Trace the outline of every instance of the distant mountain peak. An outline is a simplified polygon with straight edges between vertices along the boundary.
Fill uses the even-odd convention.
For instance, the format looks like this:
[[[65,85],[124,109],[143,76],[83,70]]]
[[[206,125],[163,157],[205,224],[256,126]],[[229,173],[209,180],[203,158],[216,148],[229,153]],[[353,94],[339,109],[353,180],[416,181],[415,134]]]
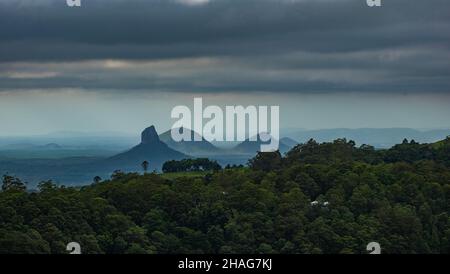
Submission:
[[[61,147],[61,146],[55,143],[49,143],[43,146],[44,148],[53,149],[60,149]]]
[[[148,144],[158,142],[160,142],[160,140],[157,132],[156,131],[155,127],[152,125],[144,130],[141,134],[141,143],[144,144]]]
[[[186,154],[194,156],[199,156],[197,155],[203,156],[205,155],[219,153],[221,149],[219,149],[206,140],[206,139],[196,132],[188,128],[181,127],[176,129],[180,134],[186,133],[185,132],[189,133],[192,141],[185,141],[183,140],[179,142],[173,140],[171,133],[172,129],[165,132],[159,136],[161,141],[165,143],[171,148]],[[201,137],[201,141],[194,141],[197,137]]]
[[[264,144],[269,144],[272,139],[276,139],[268,133],[266,132],[262,132],[249,138],[244,141],[233,148],[233,152],[237,153],[241,153],[245,154],[254,155],[256,152],[261,151],[261,145]],[[278,150],[282,153],[288,152],[290,148],[291,147],[286,144],[278,140],[279,144]],[[255,141],[253,140],[256,139]]]
[[[141,133],[141,143],[133,147],[127,151],[113,156],[109,158],[104,162],[104,166],[112,170],[117,169],[124,171],[135,171],[141,169],[141,163],[147,160],[150,164],[150,168],[160,169],[165,162],[171,160],[178,160],[188,158],[190,157],[168,146],[168,145],[161,141],[154,126],[150,126]]]

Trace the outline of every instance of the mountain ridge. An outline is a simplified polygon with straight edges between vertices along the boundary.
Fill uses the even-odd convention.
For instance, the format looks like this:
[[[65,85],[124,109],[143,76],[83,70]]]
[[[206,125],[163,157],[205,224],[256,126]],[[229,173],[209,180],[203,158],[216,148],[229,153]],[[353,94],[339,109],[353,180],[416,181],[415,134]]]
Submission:
[[[200,134],[190,129],[186,128],[178,128],[179,132],[182,133],[186,130],[188,130],[190,134],[192,141],[182,141],[178,142],[174,141],[171,135],[171,129],[159,135],[160,140],[165,143],[171,148],[180,152],[193,156],[202,156],[218,154],[223,152],[221,149],[215,146],[203,137],[201,141],[193,141],[195,136],[200,137]]]
[[[114,169],[120,169],[124,171],[131,170],[136,170],[136,168],[140,166],[143,161],[149,161],[149,168],[154,169],[159,169],[164,162],[170,160],[178,160],[186,158],[190,158],[191,157],[171,148],[165,143],[161,141],[154,126],[150,126],[141,133],[141,143],[122,153],[113,156],[104,161],[108,165],[114,166]]]

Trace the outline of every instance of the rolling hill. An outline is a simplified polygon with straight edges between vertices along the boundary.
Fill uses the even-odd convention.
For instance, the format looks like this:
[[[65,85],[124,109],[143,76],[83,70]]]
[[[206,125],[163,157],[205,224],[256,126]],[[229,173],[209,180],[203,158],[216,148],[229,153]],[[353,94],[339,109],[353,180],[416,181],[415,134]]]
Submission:
[[[419,130],[408,128],[361,128],[357,129],[339,128],[333,129],[303,130],[295,132],[290,132],[287,136],[301,143],[305,143],[311,138],[319,142],[329,142],[339,138],[344,138],[355,141],[359,145],[366,144],[371,145],[377,148],[388,148],[396,144],[401,143],[404,138],[411,139],[421,143],[432,143],[446,138],[446,136],[450,135],[450,129]]]
[[[261,151],[261,145],[263,144],[267,144],[270,142],[265,142],[261,141],[260,135],[257,136],[257,141],[252,141],[249,139],[247,139],[232,149],[232,153],[238,154],[255,155],[257,151]],[[292,147],[280,141],[279,144],[279,150],[282,154],[288,151]]]

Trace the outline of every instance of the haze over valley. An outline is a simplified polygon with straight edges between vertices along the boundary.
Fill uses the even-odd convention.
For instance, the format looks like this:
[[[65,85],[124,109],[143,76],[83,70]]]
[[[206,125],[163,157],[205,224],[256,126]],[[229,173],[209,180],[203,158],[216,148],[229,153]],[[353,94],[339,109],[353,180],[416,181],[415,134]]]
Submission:
[[[246,165],[249,159],[255,156],[260,147],[260,142],[251,142],[247,140],[241,143],[216,145],[209,142],[204,139],[199,142],[173,142],[169,130],[158,134],[153,126],[143,131],[140,137],[116,132],[90,133],[65,132],[29,137],[0,137],[0,174],[10,174],[21,178],[29,183],[29,187],[34,188],[40,181],[52,180],[60,184],[69,185],[83,185],[90,184],[95,176],[107,179],[116,170],[127,172],[142,172],[141,162],[149,161],[149,170],[161,171],[162,163],[171,160],[179,160],[187,158],[209,158],[217,161],[221,166],[232,165]],[[450,130],[441,129],[431,130],[418,130],[403,128],[367,129],[361,129],[285,130],[286,134],[280,138],[279,150],[283,154],[299,143],[305,143],[312,138],[319,142],[329,142],[341,138],[355,141],[357,145],[367,144],[379,149],[388,148],[396,144],[401,143],[404,138],[422,143],[431,143],[444,139],[450,134]],[[194,132],[190,131],[193,137]]]

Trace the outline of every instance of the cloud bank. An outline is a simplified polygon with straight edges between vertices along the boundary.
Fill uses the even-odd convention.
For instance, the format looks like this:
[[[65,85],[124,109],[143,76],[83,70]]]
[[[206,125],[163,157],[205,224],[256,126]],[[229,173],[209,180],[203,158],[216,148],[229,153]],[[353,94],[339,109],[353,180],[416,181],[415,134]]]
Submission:
[[[164,91],[221,93],[226,92],[285,92],[289,93],[344,92],[425,93],[429,92],[450,93],[450,2],[446,0],[402,0],[384,1],[382,8],[368,8],[364,0],[327,1],[297,0],[159,0],[147,1],[141,0],[83,1],[82,8],[68,8],[63,0],[29,1],[0,0],[0,90],[79,88],[99,91],[104,89],[131,90],[138,92]]]

